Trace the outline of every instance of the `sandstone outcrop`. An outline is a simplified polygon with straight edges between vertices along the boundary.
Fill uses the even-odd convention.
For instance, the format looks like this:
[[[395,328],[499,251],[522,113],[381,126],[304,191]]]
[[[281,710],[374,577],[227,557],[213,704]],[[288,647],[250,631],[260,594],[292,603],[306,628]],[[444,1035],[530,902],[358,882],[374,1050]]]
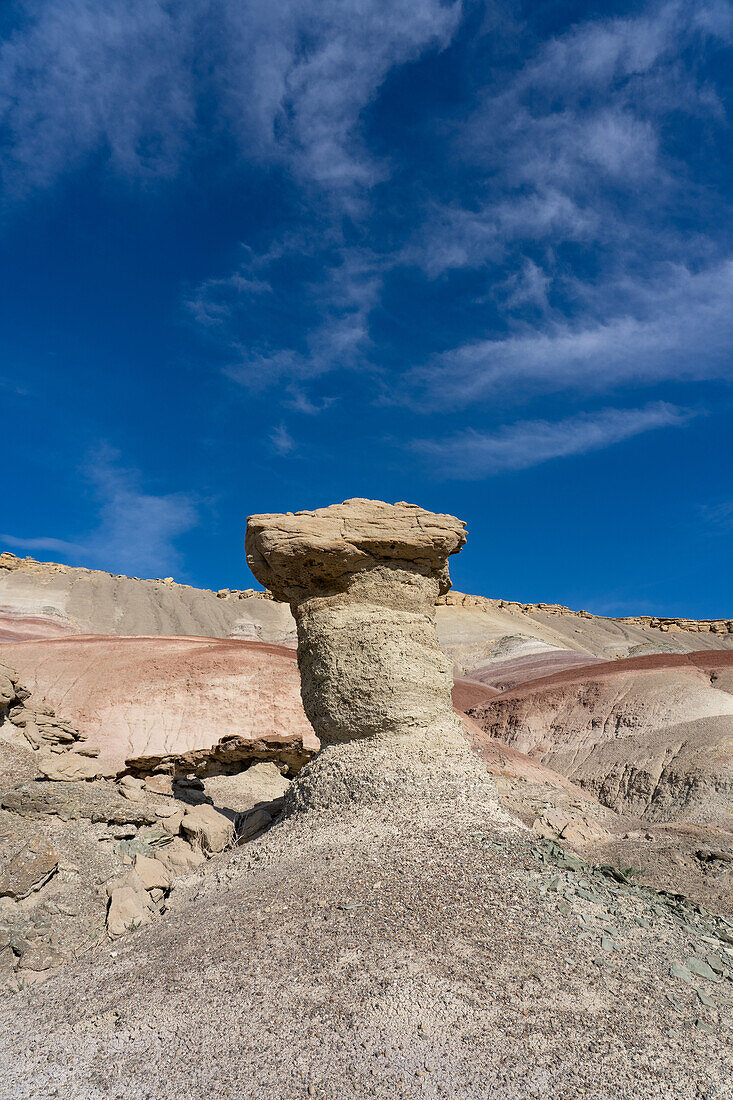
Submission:
[[[445,606],[476,607],[489,612],[495,609],[511,611],[520,611],[527,614],[540,613],[553,616],[568,616],[589,619],[601,618],[587,611],[575,611],[564,605],[544,603],[522,603],[518,601],[500,600],[456,592],[446,593],[439,602]],[[698,620],[681,617],[666,617],[642,615],[618,617],[615,622],[664,631],[686,631],[700,633],[712,632],[722,634],[733,634],[733,619]]]
[[[450,664],[437,643],[434,610],[436,599],[449,588],[447,561],[465,542],[464,524],[452,516],[431,514],[414,505],[356,499],[311,512],[253,516],[248,520],[246,545],[248,563],[256,578],[273,592],[274,598],[289,601],[298,629],[298,655],[304,709],[323,744],[396,735],[440,727],[457,728],[450,701],[452,679]]]

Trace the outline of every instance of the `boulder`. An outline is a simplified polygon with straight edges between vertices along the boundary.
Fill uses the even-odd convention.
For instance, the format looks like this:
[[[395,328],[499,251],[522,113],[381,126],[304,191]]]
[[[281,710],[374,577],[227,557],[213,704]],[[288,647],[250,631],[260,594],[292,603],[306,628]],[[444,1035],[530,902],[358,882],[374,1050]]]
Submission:
[[[38,754],[36,761],[39,772],[48,779],[53,781],[70,782],[95,779],[103,772],[96,759],[73,752],[56,753],[41,749]]]
[[[190,808],[183,818],[181,824],[181,828],[194,846],[209,854],[219,853],[231,844],[234,838],[234,826],[229,817],[207,804],[202,804]]]
[[[172,797],[174,792],[173,789],[173,777],[167,774],[158,774],[147,777],[144,781],[144,786],[147,791],[165,796]]]
[[[118,886],[112,891],[107,918],[107,930],[110,938],[117,938],[151,922],[152,916],[140,893],[130,886]]]
[[[135,856],[133,868],[147,891],[159,889],[166,890],[170,888],[171,880],[170,875],[160,860],[139,854]]]
[[[0,897],[9,897],[19,900],[27,897],[46,883],[56,871],[58,867],[58,854],[45,840],[39,838],[28,844],[13,856],[0,873]]]
[[[169,836],[177,836],[180,831],[180,827],[187,808],[177,803],[171,806],[171,812],[161,816],[160,809],[156,810],[156,814],[159,818],[159,824],[162,830]]]
[[[21,784],[0,794],[0,807],[27,818],[45,815],[56,815],[63,820],[84,819],[94,822],[106,822],[112,825],[154,825],[158,821],[152,801],[132,803],[125,799],[114,785],[105,781],[53,783],[41,780]]]
[[[18,970],[28,970],[36,972],[43,972],[60,967],[65,961],[64,955],[44,944],[34,944],[23,953],[18,964]]]
[[[200,849],[195,849],[181,837],[174,837],[170,842],[156,849],[153,858],[161,862],[173,877],[185,874],[203,863],[205,858]]]
[[[246,841],[252,839],[272,824],[273,818],[271,813],[265,807],[261,807],[248,812],[237,819],[236,836],[239,841]]]
[[[261,762],[253,765],[246,770],[234,775],[224,775],[208,777],[204,781],[206,793],[215,805],[241,813],[252,809],[260,803],[268,803],[280,798],[285,794],[290,785],[290,781],[284,777],[275,764],[271,762]]]

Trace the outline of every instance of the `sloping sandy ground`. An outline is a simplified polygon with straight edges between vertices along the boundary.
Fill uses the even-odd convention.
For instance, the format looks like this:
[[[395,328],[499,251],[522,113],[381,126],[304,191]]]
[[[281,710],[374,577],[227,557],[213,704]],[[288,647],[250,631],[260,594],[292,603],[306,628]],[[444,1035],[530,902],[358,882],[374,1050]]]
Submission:
[[[457,745],[411,744],[387,750],[361,743],[324,750],[296,779],[289,796],[290,817],[222,863],[218,875],[192,875],[167,921],[92,952],[87,960],[15,998],[0,1011],[0,1075],[7,1100],[171,1100],[189,1096],[255,1100],[444,1097],[472,1100],[674,1098],[723,1097],[733,1078],[730,945],[733,928],[663,897],[595,872],[536,842],[498,807],[493,783],[468,749]]]
[[[288,606],[253,596],[218,598],[214,592],[179,584],[117,576],[99,571],[14,559],[13,567],[0,568],[0,639],[29,640],[39,636],[40,622],[48,621],[48,636],[56,636],[59,623],[69,633],[134,635],[183,635],[225,638],[232,635],[279,644],[288,639],[294,644],[295,628]]]

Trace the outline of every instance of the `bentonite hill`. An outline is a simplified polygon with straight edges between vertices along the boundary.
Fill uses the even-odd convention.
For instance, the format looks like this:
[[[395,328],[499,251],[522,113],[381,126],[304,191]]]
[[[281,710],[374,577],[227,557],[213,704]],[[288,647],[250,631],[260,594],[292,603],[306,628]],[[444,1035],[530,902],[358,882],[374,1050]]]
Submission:
[[[465,596],[449,591],[448,560],[465,542],[463,523],[410,506],[358,500],[314,512],[250,518],[247,560],[266,592],[203,592],[166,580],[136,580],[5,556],[0,559],[0,942],[2,1095],[15,1098],[346,1097],[724,1097],[733,1076],[733,623],[640,618],[606,619],[563,608]]]

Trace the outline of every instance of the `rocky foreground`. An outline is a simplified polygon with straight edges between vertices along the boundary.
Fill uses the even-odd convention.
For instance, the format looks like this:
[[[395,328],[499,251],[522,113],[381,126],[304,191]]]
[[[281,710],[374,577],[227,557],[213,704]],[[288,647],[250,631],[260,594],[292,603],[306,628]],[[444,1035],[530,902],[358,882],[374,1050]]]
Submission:
[[[177,1098],[190,1095],[279,1099],[298,1097],[522,1097],[687,1097],[724,1095],[732,1074],[733,926],[617,874],[595,870],[518,826],[498,805],[493,784],[469,751],[428,743],[384,755],[349,746],[329,748],[301,773],[289,795],[290,816],[220,864],[218,873],[192,871],[165,920],[111,944],[103,943],[45,985],[22,992],[0,1012],[3,1092],[10,1098]]]

